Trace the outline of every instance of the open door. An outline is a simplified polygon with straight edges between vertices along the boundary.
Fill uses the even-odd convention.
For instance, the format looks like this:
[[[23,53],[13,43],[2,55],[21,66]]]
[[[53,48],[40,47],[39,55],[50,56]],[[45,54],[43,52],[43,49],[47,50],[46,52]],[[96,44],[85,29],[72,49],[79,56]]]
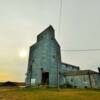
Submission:
[[[42,85],[49,85],[49,72],[42,72]]]

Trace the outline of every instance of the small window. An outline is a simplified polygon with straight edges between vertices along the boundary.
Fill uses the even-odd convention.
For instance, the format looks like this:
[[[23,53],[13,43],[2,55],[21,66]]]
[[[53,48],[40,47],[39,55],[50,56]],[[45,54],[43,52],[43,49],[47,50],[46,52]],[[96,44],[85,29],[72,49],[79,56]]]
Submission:
[[[43,71],[43,68],[41,68],[41,71]]]
[[[53,55],[53,58],[55,58],[55,55]]]

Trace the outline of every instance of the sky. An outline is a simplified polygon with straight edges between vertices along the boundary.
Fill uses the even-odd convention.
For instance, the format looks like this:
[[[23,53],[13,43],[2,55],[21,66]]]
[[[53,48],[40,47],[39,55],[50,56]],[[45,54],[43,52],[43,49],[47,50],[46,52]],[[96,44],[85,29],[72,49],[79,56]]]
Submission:
[[[91,49],[100,49],[99,43],[100,43],[100,10],[100,0],[62,0],[62,12],[60,28],[60,33],[59,30],[59,20],[60,4],[60,0],[0,0],[0,81],[25,81],[25,74],[27,70],[28,61],[29,47],[30,46],[36,42],[37,34],[38,34],[50,25],[54,26],[56,38],[58,41],[61,47],[62,61],[68,63],[75,65],[80,66],[81,69],[89,69],[97,71],[97,67],[100,66],[100,51],[79,52],[66,52],[62,50]]]

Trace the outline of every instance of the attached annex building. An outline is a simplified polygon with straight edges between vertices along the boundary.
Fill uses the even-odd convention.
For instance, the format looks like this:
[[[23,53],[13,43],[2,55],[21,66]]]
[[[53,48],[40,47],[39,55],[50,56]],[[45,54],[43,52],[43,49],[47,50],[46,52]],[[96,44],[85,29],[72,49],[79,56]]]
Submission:
[[[26,81],[26,86],[48,85],[50,87],[57,87],[58,83],[58,77],[59,79],[59,86],[63,87],[67,87],[84,88],[99,88],[100,86],[99,81],[100,83],[100,76],[99,72],[96,72],[88,70],[80,70],[79,66],[72,65],[64,63],[62,63],[61,59],[61,55],[60,46],[56,39],[55,38],[55,32],[52,26],[50,26],[42,32],[37,36],[37,42],[30,47],[29,57],[28,66],[26,77],[25,83]],[[59,72],[59,77],[58,74],[58,70]]]

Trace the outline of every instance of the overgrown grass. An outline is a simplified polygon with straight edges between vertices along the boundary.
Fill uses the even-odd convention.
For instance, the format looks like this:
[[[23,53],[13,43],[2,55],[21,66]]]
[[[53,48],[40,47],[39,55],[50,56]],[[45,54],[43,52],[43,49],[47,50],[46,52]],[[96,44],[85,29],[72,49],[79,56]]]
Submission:
[[[7,89],[3,88],[1,89],[0,90],[0,100],[100,100],[100,90],[98,89],[59,89],[59,90],[55,88],[17,88]]]

